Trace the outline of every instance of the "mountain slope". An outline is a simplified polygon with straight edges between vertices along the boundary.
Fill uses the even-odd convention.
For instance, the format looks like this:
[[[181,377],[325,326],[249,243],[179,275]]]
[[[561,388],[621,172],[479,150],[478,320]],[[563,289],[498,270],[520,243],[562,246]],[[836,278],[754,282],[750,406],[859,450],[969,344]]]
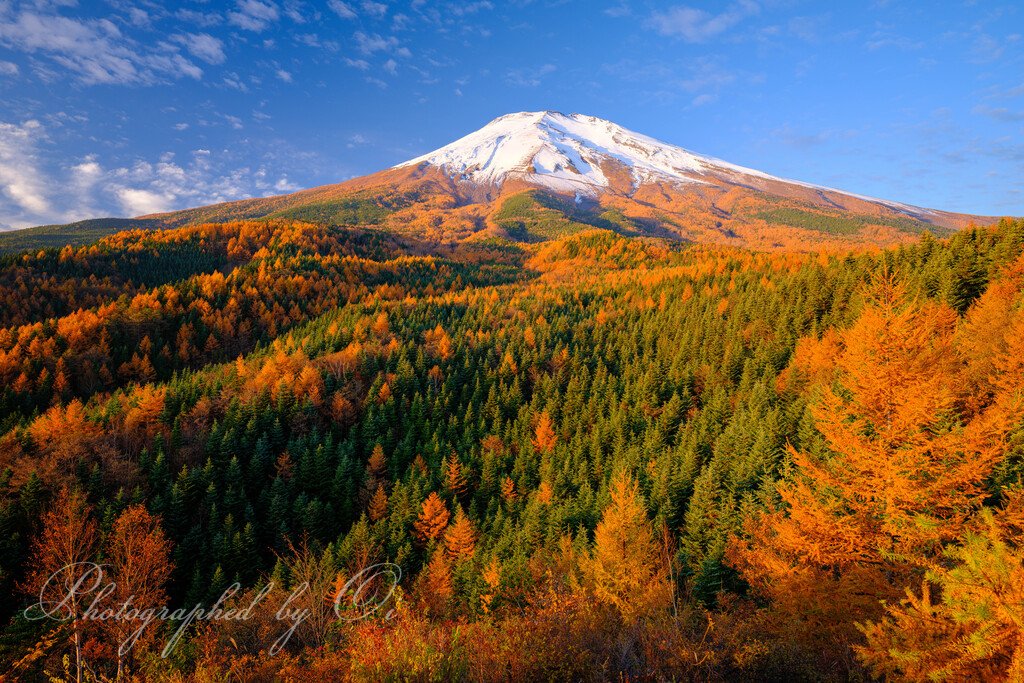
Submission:
[[[592,116],[551,112],[522,112],[499,117],[482,128],[446,146],[383,171],[353,180],[274,197],[256,198],[139,218],[164,228],[241,219],[286,218],[340,226],[374,227],[435,241],[457,241],[472,238],[497,237],[530,242],[590,227],[612,228],[621,232],[766,249],[890,244],[909,241],[925,230],[943,235],[972,223],[989,224],[995,219],[921,208],[777,177],[670,145]]]

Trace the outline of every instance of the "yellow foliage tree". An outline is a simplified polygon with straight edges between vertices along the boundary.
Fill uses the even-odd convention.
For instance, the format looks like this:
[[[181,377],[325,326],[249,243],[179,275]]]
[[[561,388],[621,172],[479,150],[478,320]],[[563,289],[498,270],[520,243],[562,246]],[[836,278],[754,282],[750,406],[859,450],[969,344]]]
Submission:
[[[368,511],[371,521],[377,521],[386,516],[387,512],[388,498],[385,492],[383,484],[381,482],[377,487],[376,491],[370,501]]]
[[[456,510],[454,521],[444,532],[444,543],[449,556],[455,561],[472,557],[476,546],[477,534],[472,522],[460,506]]]
[[[443,500],[438,496],[436,492],[432,492],[423,503],[420,514],[414,524],[414,528],[420,540],[424,542],[438,538],[443,532],[447,526],[450,518],[450,514]]]
[[[875,674],[894,680],[953,680],[1024,681],[1024,542],[1024,490],[1004,490],[1005,505],[998,511],[987,508],[980,511],[977,529],[968,529],[961,541],[933,563],[919,595],[908,589],[902,603],[888,607],[883,618],[860,626],[868,642],[856,651]],[[1004,352],[989,363],[993,371],[986,379],[995,395],[985,415],[996,429],[1018,424],[1024,412],[1024,317],[1018,312],[1014,321],[1004,327],[1007,341]]]
[[[867,642],[856,651],[875,675],[891,680],[926,681],[949,680],[1024,681],[1024,547],[1020,542],[1022,530],[1018,511],[1017,524],[1011,525],[987,508],[980,514],[986,526],[981,533],[969,533],[962,544],[950,553],[956,565],[930,572],[919,597],[910,589],[902,602],[887,609],[884,618],[861,626]],[[934,599],[932,586],[937,587],[941,600]]]
[[[596,528],[594,545],[591,555],[583,560],[584,570],[591,582],[592,588],[597,599],[616,608],[627,622],[633,621],[660,608],[667,606],[671,596],[666,569],[662,564],[641,493],[635,480],[621,472],[610,482],[611,501]]]
[[[900,597],[905,586],[915,583],[946,543],[958,537],[985,497],[984,482],[1003,450],[1002,439],[1010,425],[1005,408],[994,405],[982,412],[970,412],[959,398],[969,390],[960,379],[961,366],[952,344],[957,319],[953,310],[941,305],[909,306],[901,287],[890,278],[880,282],[856,323],[841,336],[834,385],[824,387],[813,411],[817,426],[834,456],[824,459],[790,449],[795,475],[778,487],[782,507],[747,522],[748,537],[731,545],[729,557],[756,593],[770,601],[780,637],[815,651],[827,659],[821,666],[853,666],[850,646],[860,638],[853,622],[880,616],[882,600]]]
[[[546,411],[540,414],[537,421],[533,443],[537,450],[543,452],[551,452],[557,442],[557,435],[554,430],[552,420]]]

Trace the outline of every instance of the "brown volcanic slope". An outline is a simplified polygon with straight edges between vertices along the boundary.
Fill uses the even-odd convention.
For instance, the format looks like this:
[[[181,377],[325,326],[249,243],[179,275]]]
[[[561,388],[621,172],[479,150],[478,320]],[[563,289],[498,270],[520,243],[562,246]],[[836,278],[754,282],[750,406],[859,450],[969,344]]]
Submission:
[[[669,145],[593,117],[545,112],[525,112],[502,117],[456,142],[392,169],[340,183],[274,197],[251,199],[141,217],[140,227],[165,227],[243,219],[288,218],[342,226],[370,226],[443,242],[499,236],[529,243],[599,226],[625,233],[759,248],[817,248],[884,245],[913,240],[925,229],[941,236],[971,224],[990,224],[997,219],[924,209],[777,178]]]

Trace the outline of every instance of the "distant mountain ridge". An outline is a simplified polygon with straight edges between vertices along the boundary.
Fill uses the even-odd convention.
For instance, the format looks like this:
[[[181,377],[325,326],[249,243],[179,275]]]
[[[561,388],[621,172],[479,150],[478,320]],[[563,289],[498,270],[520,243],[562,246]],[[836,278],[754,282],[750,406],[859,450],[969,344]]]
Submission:
[[[131,219],[109,219],[110,233],[126,227],[169,228],[198,223],[271,218],[282,218],[344,226],[375,227],[439,242],[497,237],[530,243],[597,226],[631,234],[767,249],[890,244],[913,240],[925,229],[941,236],[971,224],[989,224],[996,218],[938,211],[777,177],[671,145],[593,116],[544,111],[510,113],[443,147],[380,172],[340,183],[273,197],[256,198]],[[68,226],[50,226],[39,246],[52,246],[77,232]],[[90,235],[102,230],[103,221],[88,221]],[[1,236],[0,250],[8,248]]]

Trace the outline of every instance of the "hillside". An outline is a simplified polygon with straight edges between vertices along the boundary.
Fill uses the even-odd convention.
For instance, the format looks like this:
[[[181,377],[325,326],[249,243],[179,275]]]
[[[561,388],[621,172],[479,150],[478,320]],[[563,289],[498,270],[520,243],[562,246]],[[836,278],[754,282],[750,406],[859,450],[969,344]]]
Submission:
[[[898,539],[915,559],[829,556],[810,584],[788,586],[796,605],[772,596],[773,567],[804,567],[785,541],[756,525],[762,515],[779,515],[776,492],[800,485],[807,501],[829,501],[828,482],[810,479],[820,458],[853,458],[882,447],[870,431],[846,444],[818,393],[833,380],[857,393],[901,382],[908,392],[885,395],[912,434],[884,433],[892,452],[914,458],[913,477],[879,468],[883,487],[909,486],[908,502],[933,480],[918,474],[961,461],[947,453],[969,449],[973,470],[936,473],[958,510],[972,510],[1021,476],[1014,392],[1023,384],[1011,348],[1019,339],[1024,221],[1008,221],[874,254],[768,253],[654,237],[610,208],[600,214],[536,190],[507,198],[495,223],[519,241],[490,237],[441,246],[380,230],[276,218],[119,233],[88,247],[26,254],[0,264],[0,495],[2,614],[9,621],[0,652],[21,680],[57,666],[70,641],[53,638],[48,623],[14,617],[26,600],[15,590],[61,533],[94,524],[104,545],[81,550],[80,558],[108,557],[117,570],[117,544],[148,537],[152,564],[130,576],[160,577],[151,600],[210,605],[235,580],[250,592],[273,580],[268,606],[306,579],[327,592],[374,563],[388,562],[399,591],[380,593],[389,610],[335,623],[330,600],[318,594],[301,602],[313,615],[282,653],[267,654],[280,632],[269,607],[248,622],[191,629],[171,670],[149,640],[130,656],[129,666],[192,679],[241,666],[258,679],[431,677],[490,680],[497,671],[514,679],[646,677],[724,680],[816,677],[821,671],[864,672],[850,648],[863,644],[852,621],[883,618],[877,603],[862,605],[851,576],[894,598],[919,583],[924,558],[936,557],[934,535],[903,537],[857,517],[858,491],[840,509],[826,508],[825,529],[850,524],[852,538]],[[111,672],[115,656],[101,646],[105,626],[83,624],[88,665]],[[907,502],[906,512],[959,539],[958,516]],[[886,343],[895,360],[850,365]],[[832,410],[861,420],[857,394]],[[853,484],[871,487],[878,459]],[[826,608],[828,625],[802,626]],[[949,417],[934,423],[936,400]]]

